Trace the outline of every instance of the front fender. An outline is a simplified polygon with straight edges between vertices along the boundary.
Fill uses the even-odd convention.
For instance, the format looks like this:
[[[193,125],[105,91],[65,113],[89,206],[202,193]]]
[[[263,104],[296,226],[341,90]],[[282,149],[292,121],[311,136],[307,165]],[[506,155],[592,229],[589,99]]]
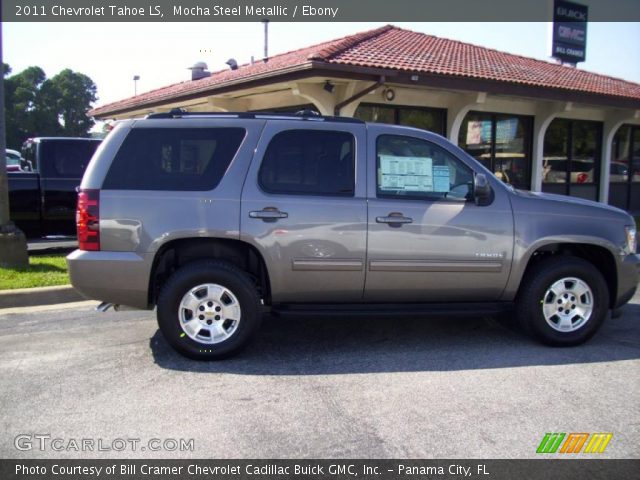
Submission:
[[[514,258],[512,270],[501,300],[506,301],[514,301],[524,277],[526,271],[535,253],[541,251],[549,251],[560,250],[574,246],[578,246],[597,247],[607,252],[611,257],[615,264],[617,274],[624,259],[624,255],[621,249],[612,242],[599,237],[582,235],[555,235],[537,239],[530,243],[526,243],[517,239],[514,246]]]

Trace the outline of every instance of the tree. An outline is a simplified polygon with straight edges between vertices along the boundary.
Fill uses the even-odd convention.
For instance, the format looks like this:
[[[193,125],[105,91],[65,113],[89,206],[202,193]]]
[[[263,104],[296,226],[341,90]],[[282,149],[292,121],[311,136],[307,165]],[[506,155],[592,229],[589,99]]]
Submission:
[[[97,89],[93,81],[86,75],[66,69],[50,79],[47,79],[45,73],[40,67],[32,66],[21,72],[5,79],[7,143],[12,148],[19,149],[25,139],[35,136],[87,136],[94,123],[86,114],[96,100]],[[3,64],[5,76],[11,71],[9,65]]]
[[[56,111],[62,122],[62,134],[69,136],[89,136],[89,130],[94,126],[94,121],[85,114],[97,99],[97,87],[89,77],[81,73],[74,72],[69,69],[65,69],[48,81],[44,83],[41,89],[44,99],[43,106],[50,105],[54,95],[56,100]]]
[[[37,99],[40,87],[46,78],[44,71],[39,67],[30,67],[20,73],[9,77],[5,81],[6,125],[7,145],[12,148],[19,149],[23,141],[30,136],[32,136],[38,125],[36,119],[38,115],[35,111]]]

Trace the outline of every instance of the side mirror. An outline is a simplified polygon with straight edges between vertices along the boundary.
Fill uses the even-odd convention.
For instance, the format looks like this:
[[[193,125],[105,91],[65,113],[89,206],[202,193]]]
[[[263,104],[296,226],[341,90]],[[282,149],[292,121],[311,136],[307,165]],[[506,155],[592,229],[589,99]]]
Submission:
[[[489,182],[485,174],[481,173],[477,173],[474,178],[474,198],[476,205],[481,206],[487,205],[491,203],[492,197],[492,190]]]

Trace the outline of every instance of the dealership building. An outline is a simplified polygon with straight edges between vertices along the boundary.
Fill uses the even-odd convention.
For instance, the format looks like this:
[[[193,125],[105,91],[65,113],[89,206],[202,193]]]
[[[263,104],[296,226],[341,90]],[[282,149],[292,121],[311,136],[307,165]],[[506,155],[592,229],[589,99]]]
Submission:
[[[601,201],[632,211],[640,211],[640,84],[589,72],[565,65],[533,59],[387,25],[383,27],[241,65],[229,62],[229,69],[209,74],[203,64],[194,66],[191,80],[165,87],[96,108],[88,114],[100,120],[134,118],[178,108],[193,112],[297,111],[304,108],[314,109],[322,114],[354,117],[368,121],[409,125],[439,133],[468,152],[503,179],[518,188],[568,195]]]

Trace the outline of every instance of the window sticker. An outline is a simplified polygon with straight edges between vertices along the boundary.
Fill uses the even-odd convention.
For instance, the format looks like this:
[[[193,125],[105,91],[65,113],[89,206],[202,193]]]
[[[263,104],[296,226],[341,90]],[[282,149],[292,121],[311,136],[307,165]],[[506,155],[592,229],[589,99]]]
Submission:
[[[379,183],[381,191],[387,191],[430,192],[434,192],[434,171],[431,158],[427,157],[394,156],[388,155],[379,155],[380,160]]]
[[[447,166],[433,166],[433,192],[449,192],[451,184],[450,177],[450,168]]]

